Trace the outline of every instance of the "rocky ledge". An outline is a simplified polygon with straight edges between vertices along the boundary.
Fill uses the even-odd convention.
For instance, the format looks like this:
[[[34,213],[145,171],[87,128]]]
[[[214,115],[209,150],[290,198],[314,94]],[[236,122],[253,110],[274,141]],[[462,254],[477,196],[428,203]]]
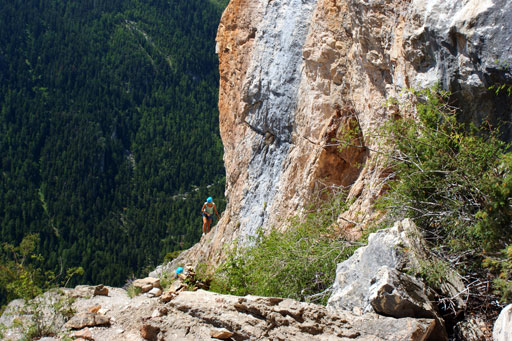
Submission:
[[[319,305],[304,303],[289,299],[250,296],[242,297],[218,294],[202,290],[177,292],[167,304],[161,299],[145,294],[130,298],[124,289],[109,288],[109,296],[81,296],[83,286],[46,294],[47,299],[61,295],[69,297],[78,295],[73,304],[75,315],[66,323],[61,319],[53,319],[56,336],[44,340],[58,340],[65,336],[91,340],[211,340],[219,339],[238,340],[399,340],[425,340],[434,328],[436,322],[432,319],[396,318],[380,316],[373,313],[358,315],[347,311],[335,312]],[[13,319],[9,312],[15,312],[20,303],[11,304],[0,322],[12,325]],[[8,328],[4,336],[8,340],[18,340],[21,336],[21,329]]]

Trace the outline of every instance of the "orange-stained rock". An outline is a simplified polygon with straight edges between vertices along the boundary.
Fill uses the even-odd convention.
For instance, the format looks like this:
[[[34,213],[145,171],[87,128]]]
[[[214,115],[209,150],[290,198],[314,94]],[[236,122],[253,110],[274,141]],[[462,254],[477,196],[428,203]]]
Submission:
[[[149,324],[145,324],[141,327],[140,332],[140,334],[143,339],[153,341],[157,340],[157,336],[160,331],[160,328]]]
[[[92,295],[96,296],[99,295],[104,296],[108,296],[108,288],[101,284],[94,288],[94,294]]]
[[[224,328],[215,328],[210,331],[210,335],[212,338],[223,339],[229,339],[232,335],[233,337],[233,332],[230,331]]]
[[[76,338],[78,338],[86,340],[94,340],[94,339],[91,332],[88,328],[84,328],[84,329],[74,332],[73,335]]]
[[[160,280],[157,278],[149,277],[147,277],[143,279],[137,279],[131,284],[135,287],[140,288],[143,293],[148,292],[153,288],[157,288],[161,289]]]

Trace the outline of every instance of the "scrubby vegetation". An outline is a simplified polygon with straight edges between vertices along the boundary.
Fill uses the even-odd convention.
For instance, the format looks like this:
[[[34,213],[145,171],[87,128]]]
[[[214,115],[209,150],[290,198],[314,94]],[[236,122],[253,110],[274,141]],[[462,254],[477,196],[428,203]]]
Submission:
[[[24,298],[24,304],[10,313],[20,316],[25,315],[30,317],[23,322],[13,324],[11,328],[21,328],[26,340],[38,339],[44,336],[52,336],[56,334],[55,321],[69,318],[73,313],[72,307],[73,299],[65,295],[54,287],[66,285],[72,277],[83,275],[84,271],[81,267],[66,269],[61,269],[58,274],[50,270],[43,271],[44,258],[36,251],[39,243],[39,236],[35,234],[29,234],[16,246],[4,242],[0,254],[0,294],[7,301],[16,298]],[[4,327],[0,326],[0,338]]]
[[[136,287],[133,285],[129,285],[126,290],[127,291],[127,295],[131,298],[133,298],[141,294],[142,293],[142,289],[140,287]]]
[[[411,91],[408,95],[413,104],[414,111],[403,110],[398,118],[389,122],[380,134],[385,137],[383,144],[397,146],[392,152],[386,155],[389,168],[394,170],[387,195],[383,198],[382,205],[388,210],[390,219],[413,218],[423,230],[435,253],[461,273],[466,279],[473,299],[490,303],[492,298],[487,290],[491,280],[494,292],[504,302],[510,302],[512,295],[511,286],[512,200],[512,161],[511,144],[500,140],[500,127],[493,127],[484,121],[478,126],[460,123],[457,119],[457,109],[448,104],[449,94],[435,88],[415,92]]]
[[[262,232],[245,243],[237,243],[229,250],[227,259],[213,277],[210,288],[216,292],[238,295],[252,294],[256,295],[285,297],[301,300],[325,303],[330,293],[329,289],[334,282],[336,265],[350,256],[361,243],[351,243],[334,234],[332,228],[342,210],[346,208],[345,195],[341,193],[324,202],[318,202],[305,214],[294,218],[285,233],[273,230],[266,235]]]

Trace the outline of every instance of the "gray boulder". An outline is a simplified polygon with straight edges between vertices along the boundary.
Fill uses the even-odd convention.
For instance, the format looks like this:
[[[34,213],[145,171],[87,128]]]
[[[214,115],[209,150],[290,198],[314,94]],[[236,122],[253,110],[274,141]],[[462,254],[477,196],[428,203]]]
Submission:
[[[373,279],[381,267],[386,266],[390,268],[394,268],[401,267],[401,257],[396,246],[400,244],[401,239],[399,229],[397,225],[391,229],[382,230],[370,235],[368,245],[357,250],[351,258],[337,265],[336,278],[333,287],[333,293],[328,301],[328,307],[340,310],[358,310],[362,309],[362,313],[373,311],[369,299],[370,295],[369,288]]]
[[[391,228],[385,229],[370,235],[368,245],[357,250],[352,257],[338,265],[332,294],[328,302],[328,308],[332,310],[347,310],[359,313],[377,312],[384,315],[396,317],[428,317],[436,320],[436,329],[433,336],[439,340],[446,339],[446,334],[443,321],[436,307],[432,302],[435,296],[433,291],[425,286],[423,282],[404,273],[408,269],[416,269],[427,260],[432,258],[425,246],[425,242],[418,229],[411,220],[407,219],[397,223]],[[449,271],[443,284],[436,288],[445,295],[453,299],[457,308],[461,310],[464,306],[463,296],[459,293],[464,291],[464,285],[455,271]]]
[[[397,270],[384,266],[378,272],[375,278],[371,282],[369,302],[376,313],[397,318],[407,317],[426,318],[431,318],[436,320],[436,327],[433,332],[432,337],[438,340],[447,339],[445,323],[436,306],[432,303],[435,298],[435,293],[420,280]]]
[[[65,327],[71,329],[81,329],[86,327],[105,326],[110,325],[110,318],[102,314],[86,312],[81,313],[77,314],[70,319],[64,326]]]

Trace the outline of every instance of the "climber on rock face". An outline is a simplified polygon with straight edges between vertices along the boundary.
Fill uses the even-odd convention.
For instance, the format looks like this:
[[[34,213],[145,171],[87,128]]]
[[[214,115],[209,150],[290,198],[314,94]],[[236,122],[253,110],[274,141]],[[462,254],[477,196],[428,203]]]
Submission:
[[[208,197],[206,201],[203,205],[201,211],[203,219],[203,226],[202,228],[203,232],[203,236],[207,233],[211,232],[210,231],[210,226],[212,222],[213,218],[213,216],[214,212],[219,219],[220,219],[220,215],[218,214],[216,206],[214,202],[213,201],[212,197]]]

